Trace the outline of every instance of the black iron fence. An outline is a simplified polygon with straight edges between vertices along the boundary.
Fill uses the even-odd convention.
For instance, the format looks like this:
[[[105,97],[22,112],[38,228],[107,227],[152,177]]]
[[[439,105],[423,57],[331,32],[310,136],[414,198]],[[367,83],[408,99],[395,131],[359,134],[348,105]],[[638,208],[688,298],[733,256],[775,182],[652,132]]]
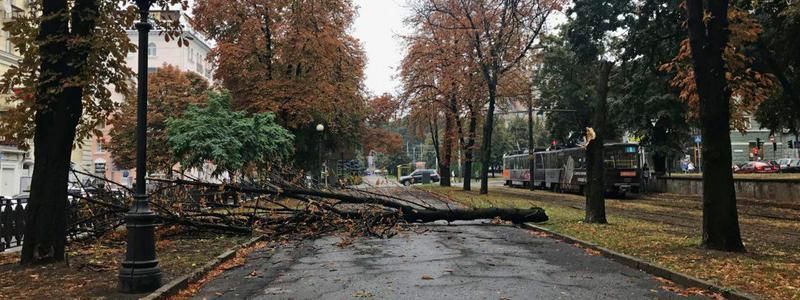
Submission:
[[[4,251],[7,248],[21,246],[25,224],[25,210],[26,204],[20,203],[21,201],[14,199],[4,199],[0,199],[0,252]]]

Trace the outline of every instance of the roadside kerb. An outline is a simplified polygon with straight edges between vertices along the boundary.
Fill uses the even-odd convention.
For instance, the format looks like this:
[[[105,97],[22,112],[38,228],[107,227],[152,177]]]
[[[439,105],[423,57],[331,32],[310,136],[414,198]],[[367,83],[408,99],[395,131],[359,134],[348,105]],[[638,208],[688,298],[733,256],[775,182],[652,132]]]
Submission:
[[[734,289],[721,287],[707,281],[685,274],[677,272],[642,260],[634,257],[613,251],[602,247],[595,244],[574,238],[531,223],[523,223],[522,227],[526,229],[542,232],[551,235],[555,238],[567,242],[577,244],[583,247],[600,252],[604,256],[629,267],[641,270],[649,274],[669,280],[683,286],[691,287],[695,287],[719,293],[728,299],[739,300],[753,300],[758,298],[752,295],[741,292]]]
[[[209,272],[225,262],[233,258],[239,249],[250,247],[257,242],[264,240],[265,236],[261,235],[241,244],[234,246],[218,256],[204,265],[196,269],[189,274],[178,277],[169,282],[150,294],[140,299],[141,300],[152,300],[165,299],[176,294],[180,291],[185,288],[191,283],[201,279]]]

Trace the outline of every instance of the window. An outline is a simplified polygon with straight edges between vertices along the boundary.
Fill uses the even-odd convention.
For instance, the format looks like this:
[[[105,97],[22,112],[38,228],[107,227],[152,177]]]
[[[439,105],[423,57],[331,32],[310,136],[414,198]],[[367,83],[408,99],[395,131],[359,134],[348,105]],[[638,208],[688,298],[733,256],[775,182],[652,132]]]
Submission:
[[[148,46],[148,56],[150,57],[154,57],[157,55],[157,51],[155,43],[149,43]]]
[[[188,58],[189,62],[194,62],[194,53],[193,48],[191,48],[189,47],[187,51],[188,51]]]
[[[97,142],[96,143],[96,150],[99,154],[100,153],[104,152],[103,143],[99,141]]]

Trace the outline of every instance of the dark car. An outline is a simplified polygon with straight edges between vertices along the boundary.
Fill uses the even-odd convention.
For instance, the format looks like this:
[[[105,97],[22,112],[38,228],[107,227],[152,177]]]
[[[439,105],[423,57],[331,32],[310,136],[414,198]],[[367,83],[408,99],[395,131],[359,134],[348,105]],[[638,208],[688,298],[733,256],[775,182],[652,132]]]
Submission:
[[[779,168],[774,165],[764,161],[753,161],[745,164],[739,169],[737,173],[775,173],[779,172]]]
[[[399,178],[400,184],[407,186],[417,183],[422,183],[423,175],[428,174],[432,182],[438,182],[440,179],[440,177],[436,170],[430,169],[417,169],[410,174]]]

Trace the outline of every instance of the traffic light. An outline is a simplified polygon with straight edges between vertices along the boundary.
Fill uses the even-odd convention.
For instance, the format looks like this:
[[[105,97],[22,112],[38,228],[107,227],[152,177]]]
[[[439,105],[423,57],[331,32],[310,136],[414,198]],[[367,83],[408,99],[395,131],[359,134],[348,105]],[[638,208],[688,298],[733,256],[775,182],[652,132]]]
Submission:
[[[788,146],[790,149],[794,148],[794,142],[793,140],[789,140],[788,142]]]

